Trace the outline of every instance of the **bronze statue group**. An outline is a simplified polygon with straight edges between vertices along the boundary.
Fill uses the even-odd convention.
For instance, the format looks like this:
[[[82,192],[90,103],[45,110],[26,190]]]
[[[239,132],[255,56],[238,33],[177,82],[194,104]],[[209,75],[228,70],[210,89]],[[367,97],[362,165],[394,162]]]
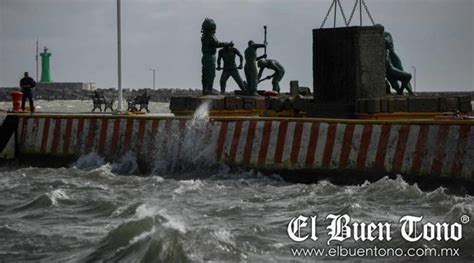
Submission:
[[[266,33],[264,44],[258,44],[251,40],[248,42],[248,46],[244,53],[245,59],[245,64],[243,67],[243,57],[237,48],[235,48],[233,42],[219,42],[215,36],[216,30],[216,24],[211,18],[206,18],[203,23],[201,31],[202,35],[201,39],[202,45],[202,79],[203,95],[215,95],[218,93],[212,89],[216,73],[216,70],[222,70],[222,74],[220,80],[221,94],[225,93],[227,80],[232,77],[242,91],[244,95],[257,96],[257,88],[259,83],[268,79],[272,79],[273,91],[280,93],[280,88],[279,83],[282,79],[285,73],[284,67],[276,60],[272,59],[267,59],[266,50],[267,45],[266,40]],[[265,69],[273,70],[274,74],[261,78]],[[264,48],[266,53],[261,56],[257,56],[257,49]],[[239,70],[244,68],[245,76],[245,81],[240,77]],[[238,56],[240,60],[239,66],[236,65],[235,60]],[[216,68],[216,54],[219,47],[217,63]],[[220,66],[223,60],[223,67]]]
[[[222,71],[220,82],[221,94],[225,94],[227,80],[232,77],[242,91],[243,95],[256,96],[258,84],[264,80],[272,79],[272,83],[273,91],[278,94],[280,90],[279,84],[285,73],[284,67],[276,60],[267,58],[266,49],[267,45],[266,36],[266,25],[265,28],[265,39],[263,44],[257,44],[250,40],[244,53],[245,59],[245,65],[243,66],[243,57],[237,48],[235,48],[233,42],[219,42],[216,36],[216,23],[211,18],[206,18],[203,23],[201,31],[202,35],[201,39],[202,45],[202,81],[203,95],[216,95],[219,93],[213,89],[213,85],[217,69]],[[398,95],[403,95],[406,89],[409,95],[414,95],[410,83],[412,77],[410,73],[404,71],[401,60],[395,52],[392,36],[389,32],[384,32],[384,36],[386,52],[386,86],[387,94],[391,94],[391,89],[394,89]],[[274,74],[261,78],[265,69],[273,70]],[[245,76],[245,81],[240,77],[239,70],[244,68]],[[265,49],[263,56],[257,56],[257,50],[261,48]],[[235,60],[238,56],[240,60],[239,66],[236,65]],[[216,68],[216,53],[219,48],[217,63]],[[223,60],[223,67],[220,66]]]

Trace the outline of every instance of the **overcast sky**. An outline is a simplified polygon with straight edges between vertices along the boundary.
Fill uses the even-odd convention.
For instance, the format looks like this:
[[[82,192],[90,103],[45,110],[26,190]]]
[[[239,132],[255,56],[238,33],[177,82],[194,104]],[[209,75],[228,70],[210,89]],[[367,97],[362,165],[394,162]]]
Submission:
[[[288,84],[290,80],[299,80],[301,85],[312,87],[312,29],[319,27],[330,4],[329,0],[122,0],[123,88],[152,87],[152,73],[149,68],[157,68],[157,88],[201,88],[200,26],[205,17],[212,17],[217,23],[217,36],[220,41],[233,41],[243,53],[249,39],[263,42],[263,25],[268,25],[268,56],[279,60],[287,70],[281,86],[284,91],[289,89]],[[41,48],[47,46],[52,53],[51,62],[53,80],[59,82],[95,82],[98,88],[117,87],[116,30],[116,0],[0,0],[0,86],[15,86],[24,71],[29,71],[31,76],[35,77],[35,41],[39,38]],[[412,71],[412,66],[417,67],[417,91],[461,90],[474,91],[474,0],[365,0],[376,22],[384,25],[394,36],[396,49],[408,71]],[[348,14],[355,0],[341,0]],[[236,86],[230,79],[228,86],[233,90]],[[215,88],[218,88],[219,72],[215,81]],[[365,17],[366,25],[370,21]]]

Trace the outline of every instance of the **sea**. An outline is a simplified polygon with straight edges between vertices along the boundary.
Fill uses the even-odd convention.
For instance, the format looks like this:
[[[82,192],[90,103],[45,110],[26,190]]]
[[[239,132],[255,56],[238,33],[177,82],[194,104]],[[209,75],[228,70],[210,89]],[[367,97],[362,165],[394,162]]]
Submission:
[[[221,165],[208,166],[190,161],[184,169],[159,169],[147,176],[140,175],[133,156],[127,155],[115,163],[106,162],[96,154],[87,154],[64,168],[43,168],[14,165],[0,167],[0,262],[320,262],[474,262],[474,225],[469,221],[474,215],[474,197],[467,195],[454,195],[442,187],[431,191],[422,191],[417,185],[405,182],[402,174],[394,179],[384,178],[372,183],[366,182],[359,185],[334,185],[327,181],[310,184],[297,184],[284,181],[278,174],[263,175],[256,171],[242,170]],[[37,111],[54,112],[88,112],[92,107],[88,101],[37,101]],[[167,103],[152,103],[151,110],[157,114],[169,114]],[[378,228],[377,234],[369,235],[371,225]],[[379,223],[388,225],[386,233],[379,228]],[[8,109],[10,103],[0,103],[0,109]],[[365,252],[362,256],[354,254],[356,250]],[[335,255],[327,253],[334,248]],[[408,256],[409,250],[417,254]]]

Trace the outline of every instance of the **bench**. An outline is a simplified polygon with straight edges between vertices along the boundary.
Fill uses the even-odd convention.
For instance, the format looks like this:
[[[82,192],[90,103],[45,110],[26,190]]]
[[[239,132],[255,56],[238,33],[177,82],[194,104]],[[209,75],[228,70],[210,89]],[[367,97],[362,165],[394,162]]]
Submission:
[[[127,100],[128,107],[128,111],[133,112],[138,112],[143,110],[144,108],[148,113],[150,112],[148,108],[150,98],[152,97],[148,95],[147,95],[146,91],[143,95],[139,95],[132,99]]]
[[[97,93],[99,92],[95,92],[95,93],[91,98],[93,102],[93,107],[92,112],[95,112],[96,109],[99,109],[101,113],[102,111],[102,106],[104,106],[104,107],[103,111],[106,112],[108,108],[111,111],[113,111],[113,107],[114,101],[113,99],[108,99],[102,94]]]

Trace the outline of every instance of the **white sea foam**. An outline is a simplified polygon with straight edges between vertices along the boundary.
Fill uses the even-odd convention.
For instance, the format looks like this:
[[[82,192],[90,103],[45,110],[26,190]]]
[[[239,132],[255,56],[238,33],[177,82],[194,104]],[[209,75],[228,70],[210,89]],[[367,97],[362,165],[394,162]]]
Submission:
[[[140,220],[146,218],[152,218],[157,215],[163,217],[166,221],[163,226],[177,230],[182,233],[186,233],[186,225],[184,221],[181,217],[175,215],[171,215],[166,209],[160,208],[159,209],[157,205],[143,204],[137,208],[132,220]]]
[[[46,194],[50,199],[52,203],[53,207],[54,206],[58,204],[58,200],[68,200],[69,198],[65,192],[64,190],[60,189],[55,189],[57,190],[53,190],[53,191]]]
[[[171,228],[177,230],[183,234],[187,232],[186,227],[186,225],[183,219],[183,218],[180,217],[175,215],[170,215],[167,211],[166,209],[161,209],[159,212],[160,215],[164,217],[164,218],[168,221],[163,224],[166,227]]]
[[[181,194],[191,191],[195,191],[200,190],[202,189],[203,185],[202,181],[198,179],[199,180],[186,180],[180,181],[180,185],[176,190],[175,188],[174,193]]]
[[[233,239],[233,236],[230,231],[229,231],[225,229],[221,229],[213,231],[212,235],[218,240],[229,244],[235,245],[235,243]]]
[[[148,217],[152,217],[158,214],[158,208],[157,210],[155,206],[150,206],[146,204],[141,204],[143,205],[138,206],[132,219],[133,220],[140,220]]]

